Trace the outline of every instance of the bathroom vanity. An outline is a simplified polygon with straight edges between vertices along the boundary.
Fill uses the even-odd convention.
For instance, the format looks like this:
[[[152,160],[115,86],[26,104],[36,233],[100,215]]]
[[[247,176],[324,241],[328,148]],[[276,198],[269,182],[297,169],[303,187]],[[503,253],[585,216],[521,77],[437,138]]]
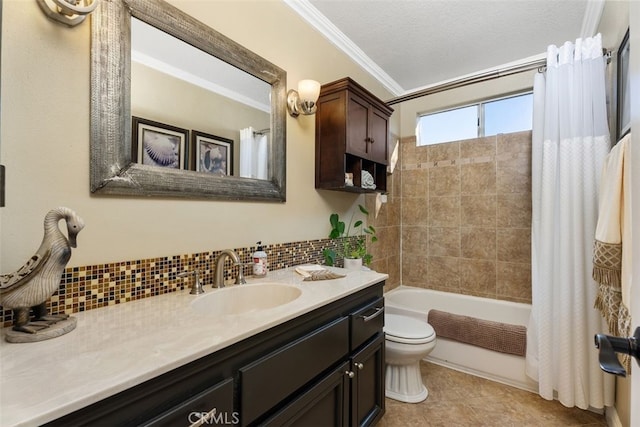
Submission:
[[[82,351],[84,335],[81,328],[92,329],[86,322],[97,321],[93,332],[98,334],[103,326],[99,314],[119,307],[93,310],[78,320],[80,333],[67,344],[78,346],[76,379],[70,379],[69,386],[91,390],[91,384],[96,385],[89,399],[76,399],[37,418],[24,407],[33,420],[23,425],[108,425],[185,426],[200,421],[205,425],[227,424],[250,425],[317,425],[338,426],[373,425],[384,415],[384,306],[382,290],[386,275],[370,272],[348,272],[346,278],[327,281],[307,282],[290,270],[270,273],[270,281],[275,280],[302,288],[301,297],[277,308],[237,315],[197,315],[188,306],[197,298],[186,291],[129,303],[114,328],[124,331],[129,323],[137,329],[145,312],[150,313],[150,329],[154,320],[169,330],[148,330],[154,338],[144,337],[145,331],[141,328],[137,334],[125,333],[124,341],[131,345],[144,347],[121,353],[119,364],[110,359],[118,349],[106,349],[102,356],[97,348]],[[150,364],[164,365],[141,373],[127,365],[144,366],[144,353]],[[3,388],[10,382],[20,382],[19,372],[12,378],[5,367],[2,372]],[[3,416],[3,425],[20,425],[17,418]],[[173,318],[173,322],[161,321],[157,310]],[[54,347],[63,348],[62,338],[50,341]],[[2,350],[16,350],[10,344],[2,343]],[[108,372],[118,365],[122,366],[122,372]],[[105,343],[108,337],[90,339]],[[54,384],[47,392],[52,393],[59,387]],[[208,294],[219,291],[207,287]],[[4,406],[1,411],[18,409]],[[88,352],[99,359],[91,361]],[[122,350],[126,347],[118,343],[113,343]],[[166,311],[173,305],[174,313]]]

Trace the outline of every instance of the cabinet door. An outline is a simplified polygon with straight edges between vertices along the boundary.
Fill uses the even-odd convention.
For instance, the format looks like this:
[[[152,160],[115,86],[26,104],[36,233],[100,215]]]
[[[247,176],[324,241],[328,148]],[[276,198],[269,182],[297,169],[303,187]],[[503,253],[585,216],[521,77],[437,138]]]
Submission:
[[[370,118],[369,145],[368,149],[369,153],[369,159],[378,163],[388,165],[388,119],[386,114],[380,110],[372,106],[370,110]]]
[[[384,413],[385,407],[384,382],[385,358],[384,351],[385,345],[384,334],[380,333],[375,339],[351,357],[351,368],[354,375],[351,381],[351,413],[350,420],[352,426],[368,426],[377,423]]]
[[[324,377],[307,391],[302,394],[269,419],[259,424],[267,426],[298,426],[302,427],[319,426],[347,426],[349,411],[348,375],[349,363],[345,362]]]
[[[348,93],[348,117],[346,125],[347,136],[346,151],[348,153],[365,159],[369,159],[369,122],[370,118],[369,111],[370,106],[368,102],[353,93]]]

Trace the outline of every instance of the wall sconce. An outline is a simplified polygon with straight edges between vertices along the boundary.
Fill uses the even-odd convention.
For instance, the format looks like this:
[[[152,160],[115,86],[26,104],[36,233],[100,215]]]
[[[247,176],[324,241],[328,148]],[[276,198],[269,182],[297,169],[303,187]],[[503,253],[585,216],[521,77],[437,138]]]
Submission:
[[[87,15],[94,11],[98,4],[98,0],[36,0],[41,9],[50,19],[71,27],[75,26],[83,22],[86,16]]]
[[[289,114],[293,117],[298,117],[300,114],[307,115],[315,114],[317,107],[316,103],[320,92],[320,83],[313,80],[301,80],[298,84],[298,90],[289,89],[287,96],[287,107]]]

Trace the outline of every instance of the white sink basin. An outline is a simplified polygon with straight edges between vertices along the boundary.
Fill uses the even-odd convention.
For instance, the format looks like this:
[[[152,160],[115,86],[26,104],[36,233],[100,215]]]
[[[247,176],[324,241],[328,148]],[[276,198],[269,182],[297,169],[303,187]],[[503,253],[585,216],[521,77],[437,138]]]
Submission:
[[[234,315],[273,308],[286,304],[298,298],[302,293],[300,289],[294,286],[278,283],[257,283],[253,284],[236,285],[220,289],[212,289],[208,288],[206,294],[195,299],[191,304],[192,309],[203,314]]]

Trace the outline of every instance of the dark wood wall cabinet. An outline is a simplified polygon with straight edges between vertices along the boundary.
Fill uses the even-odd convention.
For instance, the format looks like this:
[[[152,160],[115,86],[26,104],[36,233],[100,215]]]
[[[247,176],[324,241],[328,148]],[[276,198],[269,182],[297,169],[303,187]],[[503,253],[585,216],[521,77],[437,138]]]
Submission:
[[[334,190],[356,192],[387,192],[387,170],[388,158],[389,118],[394,110],[353,80],[348,77],[322,86],[317,105],[316,118],[316,149],[315,180],[316,188]],[[372,176],[375,183],[375,190],[363,187],[362,171],[366,171]],[[353,185],[347,185],[345,174],[352,174]]]
[[[107,425],[130,426],[188,426],[201,420],[202,425],[337,426],[374,426],[384,414],[384,301],[382,295],[384,281],[365,289],[263,332],[47,424],[51,426],[84,426]]]

